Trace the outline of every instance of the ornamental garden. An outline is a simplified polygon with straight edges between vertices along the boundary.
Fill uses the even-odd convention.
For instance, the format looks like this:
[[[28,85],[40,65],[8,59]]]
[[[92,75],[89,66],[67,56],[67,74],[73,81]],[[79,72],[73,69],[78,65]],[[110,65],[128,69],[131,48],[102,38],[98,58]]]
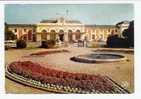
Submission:
[[[7,93],[66,93],[89,94],[111,94],[109,93],[116,94],[121,94],[130,93],[134,92],[134,65],[133,67],[134,61],[134,38],[133,21],[131,21],[129,27],[122,32],[124,37],[120,37],[111,33],[104,42],[96,41],[88,42],[86,39],[82,40],[77,40],[74,42],[65,42],[54,40],[44,40],[40,42],[33,42],[27,41],[21,38],[16,38],[14,34],[6,29],[5,52],[5,63],[6,85],[6,89]]]

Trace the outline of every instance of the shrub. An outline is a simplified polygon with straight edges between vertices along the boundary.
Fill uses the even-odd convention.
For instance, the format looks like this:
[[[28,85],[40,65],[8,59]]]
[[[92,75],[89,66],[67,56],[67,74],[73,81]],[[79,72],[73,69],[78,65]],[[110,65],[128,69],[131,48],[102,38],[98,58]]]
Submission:
[[[16,45],[17,48],[26,48],[27,45],[25,40],[17,40]]]
[[[16,39],[16,35],[11,31],[5,31],[5,40],[15,40]]]
[[[134,47],[134,21],[131,21],[129,26],[127,30],[126,28],[122,33],[123,35],[126,39],[127,40],[130,47]]]
[[[50,48],[54,47],[55,43],[56,44],[55,40],[49,40],[45,41],[42,41],[41,48]]]
[[[122,38],[120,38],[116,35],[112,35],[114,36],[109,36],[107,39],[107,47],[114,48],[128,48],[129,46],[129,44],[127,40]]]
[[[9,48],[9,46],[5,46],[5,50],[8,50]]]

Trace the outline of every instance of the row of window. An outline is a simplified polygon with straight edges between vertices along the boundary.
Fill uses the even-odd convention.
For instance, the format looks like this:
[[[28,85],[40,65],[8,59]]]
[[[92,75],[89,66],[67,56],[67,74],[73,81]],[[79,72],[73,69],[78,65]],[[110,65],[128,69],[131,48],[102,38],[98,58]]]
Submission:
[[[47,32],[45,33],[49,32],[48,31],[44,29],[40,31],[43,33]],[[56,32],[56,30],[50,30],[50,32]],[[62,30],[57,31],[60,32],[65,32],[65,31],[61,29]],[[77,29],[75,32],[81,32],[81,31]],[[68,32],[74,32],[72,30],[68,30]]]
[[[104,38],[104,34],[100,34],[99,37],[99,39],[103,40]],[[95,34],[92,34],[92,40],[96,40],[97,39]]]
[[[99,30],[95,29],[97,30],[87,29],[86,32],[93,32],[93,31],[97,33],[98,32],[117,32],[117,29],[102,29],[104,30],[100,29]]]
[[[100,32],[107,32],[107,30],[95,30],[94,29],[95,33]],[[108,29],[108,32],[117,32],[117,29],[113,30],[115,29]],[[24,32],[27,32],[28,29],[23,29]],[[17,32],[18,30],[19,29],[14,29],[14,32]],[[92,30],[87,30],[85,31],[90,32]],[[76,30],[79,31],[81,30]],[[45,31],[46,31],[46,30],[45,29]]]
[[[19,29],[14,29],[14,32],[17,32],[18,30]],[[24,32],[28,31],[26,30],[28,29],[24,29]]]
[[[23,29],[24,32],[31,31],[33,31],[28,29]],[[18,30],[19,29],[14,29],[14,32],[17,32]],[[34,32],[36,31],[34,30],[33,30]]]

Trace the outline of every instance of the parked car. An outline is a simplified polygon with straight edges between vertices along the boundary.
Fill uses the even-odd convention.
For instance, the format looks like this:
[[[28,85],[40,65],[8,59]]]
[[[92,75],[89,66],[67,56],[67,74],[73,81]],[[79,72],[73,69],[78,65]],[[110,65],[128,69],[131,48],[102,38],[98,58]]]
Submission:
[[[5,43],[5,49],[11,48],[15,48],[16,46],[16,40],[6,40]]]

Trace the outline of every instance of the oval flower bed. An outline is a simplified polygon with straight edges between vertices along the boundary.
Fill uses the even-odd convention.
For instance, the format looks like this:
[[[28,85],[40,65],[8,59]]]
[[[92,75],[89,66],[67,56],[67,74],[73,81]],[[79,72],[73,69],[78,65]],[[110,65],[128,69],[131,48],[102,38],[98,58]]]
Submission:
[[[50,85],[48,86],[51,87],[55,87],[56,91],[57,90],[60,88],[65,91],[72,92],[76,92],[76,94],[79,90],[79,93],[87,92],[91,93],[92,92],[96,92],[104,93],[108,92],[109,93],[113,93],[113,92],[117,93],[114,86],[110,81],[106,79],[106,77],[98,75],[93,75],[81,73],[71,73],[57,70],[48,68],[46,68],[40,65],[41,64],[34,63],[30,61],[24,61],[22,62],[18,61],[16,62],[12,62],[8,67],[8,72],[12,73],[16,73],[14,74],[19,75],[25,78],[28,78],[33,80],[38,81],[42,84]],[[75,90],[77,91],[72,91]],[[63,87],[60,87],[61,86]]]
[[[57,53],[68,52],[70,51],[64,49],[62,50],[58,50],[46,51],[42,51],[30,54],[30,56],[39,55],[45,55]]]

